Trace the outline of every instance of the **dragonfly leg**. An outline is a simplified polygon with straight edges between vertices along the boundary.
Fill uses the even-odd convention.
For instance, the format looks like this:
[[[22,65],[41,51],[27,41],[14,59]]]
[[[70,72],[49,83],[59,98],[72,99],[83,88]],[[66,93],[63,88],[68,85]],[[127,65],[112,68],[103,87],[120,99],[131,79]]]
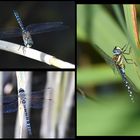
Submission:
[[[129,55],[131,51],[131,48],[133,47],[129,47],[129,51],[127,53],[126,51],[128,47],[128,45],[126,46],[125,44],[123,48],[122,47],[123,53],[124,54]],[[131,64],[135,64],[136,67],[137,65],[134,61],[133,59],[127,59],[123,54],[124,60],[125,58],[126,63]],[[129,62],[128,63],[128,61],[129,61]],[[130,61],[131,61],[131,62],[130,63]]]
[[[18,51],[20,50],[21,46],[20,44]]]
[[[26,52],[26,47],[23,47],[23,54],[27,53]],[[21,48],[21,44],[18,50],[18,52]]]
[[[128,44],[126,44],[120,49],[124,50],[127,50]]]
[[[26,47],[23,47],[23,54],[27,53],[26,52]]]
[[[123,52],[123,54],[125,54],[129,55],[131,51],[131,47],[129,47],[129,51],[127,53],[125,49]]]
[[[137,65],[134,61],[133,59],[126,59],[125,56],[123,56],[125,61],[127,62],[125,63],[131,64],[135,64],[137,67]],[[128,63],[128,61],[129,61],[129,62]],[[130,63],[130,61],[131,61],[131,62]]]
[[[125,44],[122,49],[123,54],[125,54],[129,55],[131,51],[131,47],[129,47],[129,51],[127,53],[126,51],[128,48],[128,44]]]

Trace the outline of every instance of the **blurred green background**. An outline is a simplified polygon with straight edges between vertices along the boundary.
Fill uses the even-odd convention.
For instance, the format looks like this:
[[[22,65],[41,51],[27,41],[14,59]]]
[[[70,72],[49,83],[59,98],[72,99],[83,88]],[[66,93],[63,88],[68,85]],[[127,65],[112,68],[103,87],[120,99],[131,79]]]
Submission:
[[[128,43],[133,44],[128,38],[126,34],[126,24],[130,23],[128,19],[126,19],[124,12],[124,7],[129,5],[98,5],[78,4],[77,7],[77,55],[78,68],[77,71],[77,86],[83,90],[86,95],[93,99],[91,100],[77,94],[77,136],[86,135],[95,135],[99,136],[106,135],[112,136],[115,135],[121,136],[132,135],[140,135],[140,112],[139,91],[140,87],[139,68],[139,61],[138,63],[139,54],[135,60],[135,56],[132,52],[127,58],[130,58],[137,62],[138,65],[137,67],[133,65],[126,64],[126,73],[129,78],[133,83],[138,92],[134,91],[135,101],[134,105],[131,103],[130,98],[120,76],[117,72],[114,73],[110,66],[106,64],[104,60],[100,55],[95,48],[94,44],[98,45],[101,49],[111,57],[113,48],[116,46],[124,47],[123,46]],[[138,26],[140,22],[140,5],[136,5],[137,10]],[[134,53],[136,50],[135,46],[132,46]]]

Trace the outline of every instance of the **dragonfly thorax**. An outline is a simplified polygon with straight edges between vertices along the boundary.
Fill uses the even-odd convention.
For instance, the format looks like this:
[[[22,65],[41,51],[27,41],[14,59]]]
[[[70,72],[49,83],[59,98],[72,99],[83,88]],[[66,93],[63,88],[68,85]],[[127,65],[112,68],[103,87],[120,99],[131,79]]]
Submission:
[[[114,55],[113,58],[112,58],[115,63],[118,67],[126,69],[125,68],[125,66],[123,57],[120,53],[120,55]]]
[[[33,41],[31,36],[29,32],[30,31],[26,31],[22,32],[24,44],[26,47],[31,47],[33,45]]]
[[[116,55],[121,55],[122,53],[122,49],[119,47],[115,47],[113,50],[113,54]]]
[[[22,98],[25,97],[25,90],[21,88],[19,90],[19,95],[18,96]]]

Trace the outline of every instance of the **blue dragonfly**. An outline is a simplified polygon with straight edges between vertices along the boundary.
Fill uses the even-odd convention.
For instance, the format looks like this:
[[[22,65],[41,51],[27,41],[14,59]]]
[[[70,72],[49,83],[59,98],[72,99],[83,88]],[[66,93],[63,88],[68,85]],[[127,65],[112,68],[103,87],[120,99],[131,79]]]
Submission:
[[[28,98],[26,97],[24,89],[20,88],[22,89],[19,89],[19,94],[17,95],[4,95],[3,98],[3,112],[5,113],[9,113],[16,112],[18,109],[18,97],[19,97],[23,105],[26,119],[27,130],[28,130],[29,135],[33,135],[32,134],[30,123],[29,116],[27,112],[26,103],[26,102]],[[40,90],[42,91],[38,91],[32,92],[31,97],[31,103],[30,107],[36,109],[41,109],[43,106],[44,95],[42,94],[44,94],[44,90]],[[52,101],[52,99],[51,99],[47,99],[45,100]],[[50,90],[52,89],[48,89],[46,90]]]
[[[31,35],[35,34],[39,34],[41,33],[54,31],[59,30],[65,29],[68,27],[64,25],[63,26],[63,22],[51,22],[43,23],[33,24],[29,25],[25,28],[20,17],[18,12],[15,10],[13,10],[15,16],[18,23],[20,27],[20,28],[4,29],[0,30],[0,39],[7,38],[22,36],[23,38],[24,45],[27,47],[31,47],[33,45],[33,41]]]
[[[128,93],[133,104],[134,102],[134,91],[136,91],[137,93],[138,90],[135,85],[126,74],[125,69],[125,65],[124,61],[125,62],[129,64],[133,64],[137,65],[136,64],[132,59],[128,59],[124,56],[127,55],[129,55],[131,50],[131,49],[130,47],[128,52],[126,52],[128,48],[128,45],[124,45],[123,48],[122,48],[115,46],[115,47],[112,52],[113,52],[113,57],[111,57],[108,55],[101,49],[96,45],[95,44],[95,48],[99,53],[112,68],[115,72],[116,69],[120,74],[124,83],[126,88],[127,88]]]

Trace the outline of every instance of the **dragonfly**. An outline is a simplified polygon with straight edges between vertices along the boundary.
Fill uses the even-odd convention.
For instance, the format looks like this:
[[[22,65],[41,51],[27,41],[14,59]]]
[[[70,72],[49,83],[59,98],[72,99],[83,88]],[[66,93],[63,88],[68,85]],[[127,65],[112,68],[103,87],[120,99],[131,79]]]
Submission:
[[[129,55],[131,51],[131,47],[130,46],[129,50],[128,49],[128,45],[125,45],[121,48],[117,46],[115,46],[112,52],[113,52],[113,56],[112,58],[108,55],[101,49],[96,45],[95,44],[95,48],[99,53],[112,68],[113,70],[117,70],[120,74],[122,78],[124,84],[127,89],[129,97],[130,97],[132,103],[134,103],[134,93],[132,92],[137,91],[137,89],[135,85],[126,74],[125,69],[125,65],[124,61],[125,62],[129,64],[133,64],[137,65],[136,64],[133,60],[134,59],[128,59],[124,56],[127,55]],[[128,50],[128,52],[126,52],[127,50]]]
[[[27,114],[27,109],[26,105],[27,97],[26,97],[24,89],[20,88],[18,92],[20,94],[16,95],[4,95],[3,98],[3,112],[5,113],[9,113],[16,112],[18,109],[18,98],[19,96],[20,100],[22,103],[24,109],[26,121],[27,128],[29,135],[32,135],[31,127],[28,112]],[[44,94],[44,90],[39,90],[41,91],[35,91],[31,93],[31,103],[30,107],[36,109],[41,109],[43,106],[44,95],[42,94]],[[45,99],[48,101],[52,101],[51,97],[50,99]],[[50,88],[48,88],[47,91],[52,89]]]
[[[1,29],[0,32],[0,37],[1,39],[5,38],[9,38],[14,37],[22,36],[25,47],[31,47],[33,45],[33,41],[31,35],[35,34],[39,34],[41,33],[54,31],[58,30],[62,30],[67,28],[67,26],[63,25],[63,22],[51,22],[41,23],[28,25],[27,27],[24,26],[22,21],[20,17],[18,12],[15,10],[13,10],[13,12],[15,16],[20,28],[5,29]]]

